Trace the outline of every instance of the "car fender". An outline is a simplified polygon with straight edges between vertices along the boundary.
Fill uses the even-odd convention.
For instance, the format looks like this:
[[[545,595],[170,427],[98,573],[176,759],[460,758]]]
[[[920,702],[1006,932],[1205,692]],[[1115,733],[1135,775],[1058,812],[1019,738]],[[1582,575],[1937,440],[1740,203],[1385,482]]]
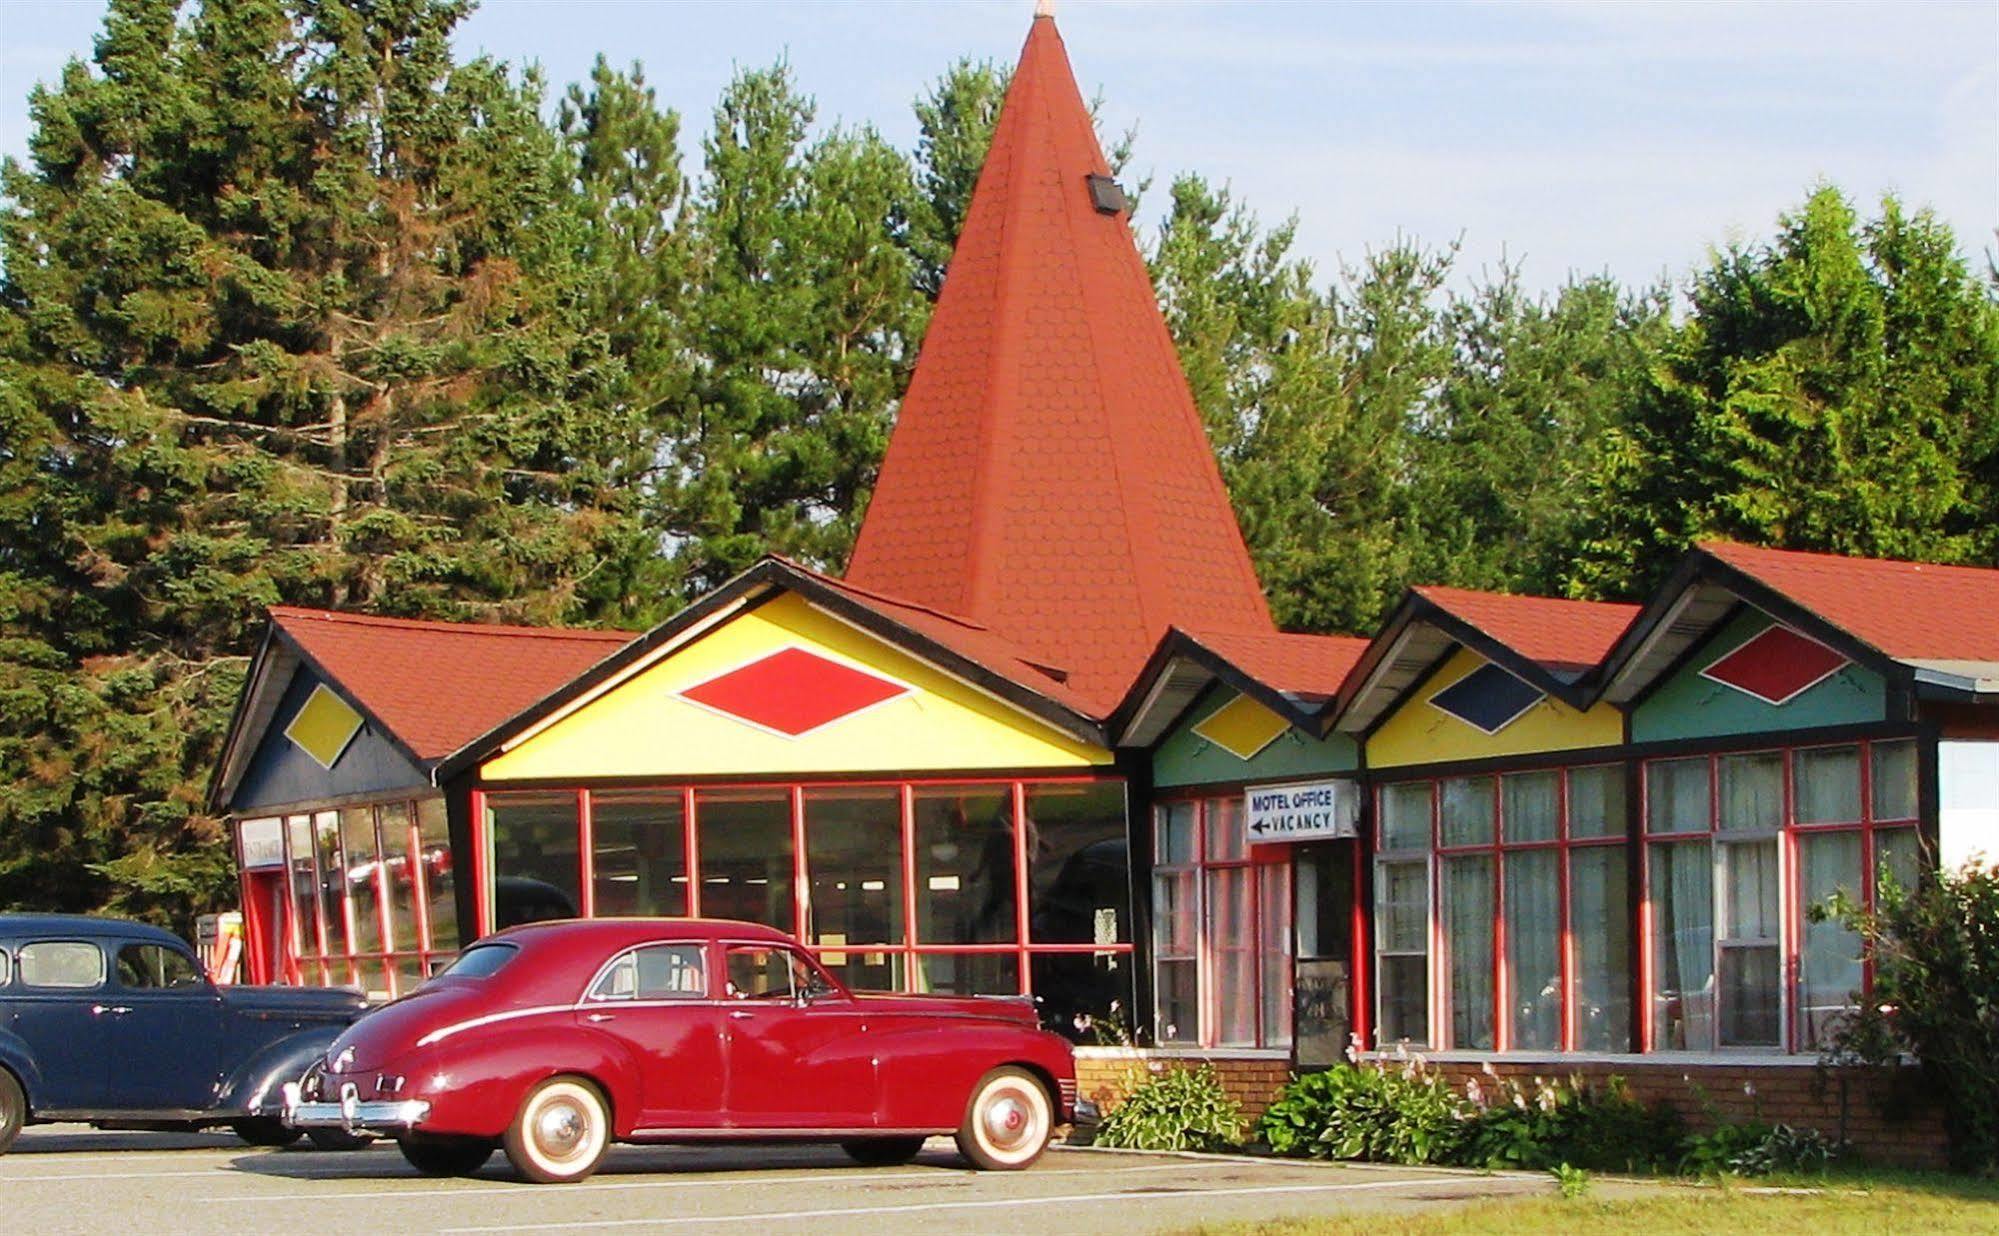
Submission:
[[[406,1069],[401,1063],[384,1069],[409,1077],[409,1096],[432,1104],[420,1130],[427,1133],[498,1138],[512,1123],[529,1088],[556,1075],[578,1075],[596,1082],[610,1105],[615,1136],[627,1137],[638,1124],[636,1067],[625,1047],[610,1036],[571,1025],[524,1032],[518,1027],[494,1026],[458,1036],[432,1047]]]
[[[977,1081],[992,1069],[1008,1065],[1022,1065],[1056,1086],[1049,1097],[1059,1108],[1061,1083],[1074,1079],[1073,1057],[1066,1041],[1038,1029],[999,1025],[983,1026],[942,1034],[936,1021],[921,1020],[882,1030],[873,1040],[881,1062],[881,1117],[885,1123],[899,1127],[956,1128],[964,1117],[965,1106]]]
[[[26,1042],[10,1031],[0,1027],[0,1066],[13,1074],[19,1082],[26,1096],[29,1113],[34,1111],[42,1080],[39,1070]]]
[[[217,1090],[216,1110],[257,1115],[275,1115],[281,1112],[284,1101],[282,1089],[285,1083],[299,1081],[312,1065],[322,1060],[333,1042],[346,1027],[337,1023],[307,1027],[262,1047],[225,1079]]]

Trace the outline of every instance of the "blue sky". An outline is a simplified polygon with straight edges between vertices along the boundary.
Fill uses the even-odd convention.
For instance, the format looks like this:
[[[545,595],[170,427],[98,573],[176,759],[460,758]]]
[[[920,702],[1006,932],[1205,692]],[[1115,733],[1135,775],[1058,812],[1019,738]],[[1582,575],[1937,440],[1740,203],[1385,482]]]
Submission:
[[[1999,0],[1944,3],[1563,2],[1341,4],[1060,0],[1057,17],[1085,91],[1102,89],[1111,126],[1139,125],[1136,170],[1155,174],[1154,210],[1172,173],[1192,169],[1227,183],[1267,220],[1298,212],[1301,250],[1326,270],[1402,233],[1437,244],[1462,236],[1467,271],[1510,255],[1535,287],[1558,284],[1569,271],[1608,270],[1629,281],[1686,273],[1712,242],[1771,232],[1775,216],[1824,176],[1870,204],[1884,189],[1939,209],[1972,254],[1992,249],[1999,218]],[[755,2],[596,0],[486,0],[459,35],[460,50],[541,63],[555,87],[585,75],[595,53],[642,61],[663,99],[683,113],[690,152],[730,71],[787,56],[825,121],[870,122],[905,147],[915,138],[908,102],[959,54],[1012,61],[1029,24],[1032,0]],[[25,150],[27,89],[88,49],[104,11],[101,0],[0,0],[0,154]]]

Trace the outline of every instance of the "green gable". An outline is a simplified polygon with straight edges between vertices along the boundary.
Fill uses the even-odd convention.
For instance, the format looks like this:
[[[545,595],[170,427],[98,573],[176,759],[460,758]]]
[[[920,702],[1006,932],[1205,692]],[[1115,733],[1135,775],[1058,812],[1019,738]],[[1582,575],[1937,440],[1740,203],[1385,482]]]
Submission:
[[[1154,784],[1160,788],[1314,777],[1327,774],[1354,772],[1358,765],[1357,747],[1349,736],[1336,733],[1325,739],[1316,739],[1295,728],[1285,731],[1247,761],[1193,732],[1195,727],[1237,699],[1235,692],[1217,686],[1200,700],[1153,750]]]
[[[1887,717],[1886,684],[1876,673],[1851,662],[1783,704],[1776,706],[1745,692],[1701,676],[1702,671],[1775,623],[1762,611],[1747,607],[1727,624],[1717,638],[1657,688],[1632,714],[1631,737],[1635,743],[1882,722]]]

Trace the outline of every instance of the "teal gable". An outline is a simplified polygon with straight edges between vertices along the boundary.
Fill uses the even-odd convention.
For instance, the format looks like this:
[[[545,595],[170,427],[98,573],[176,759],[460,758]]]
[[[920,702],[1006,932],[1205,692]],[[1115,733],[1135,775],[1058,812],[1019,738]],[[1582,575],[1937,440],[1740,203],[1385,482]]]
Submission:
[[[1312,778],[1323,775],[1352,773],[1358,766],[1358,750],[1350,736],[1337,733],[1319,740],[1295,728],[1286,729],[1247,760],[1193,732],[1202,722],[1237,699],[1235,692],[1216,688],[1201,698],[1156,746],[1153,755],[1154,786],[1168,788]]]
[[[1760,611],[1746,607],[1726,624],[1717,637],[1640,703],[1631,716],[1631,740],[1637,743],[1875,723],[1887,719],[1886,683],[1879,674],[1850,661],[1779,705],[1701,674],[1777,623]]]

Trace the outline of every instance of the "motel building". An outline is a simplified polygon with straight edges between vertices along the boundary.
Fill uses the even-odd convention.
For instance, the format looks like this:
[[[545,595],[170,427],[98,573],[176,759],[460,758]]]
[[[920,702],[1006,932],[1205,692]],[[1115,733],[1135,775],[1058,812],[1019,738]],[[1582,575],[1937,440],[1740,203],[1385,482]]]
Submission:
[[[1635,1092],[1703,1110],[1841,1128],[1865,1149],[1919,1156],[1934,1148],[1936,1128],[1885,1121],[1861,1092],[1812,1086],[1820,1038],[1869,975],[1853,936],[1806,913],[1837,887],[1869,899],[1884,872],[1904,882],[1999,843],[1999,572],[1716,545],[1698,547],[1641,607],[1418,587],[1370,638],[1280,633],[1273,622],[1053,20],[1033,22],[847,573],[839,578],[771,557],[645,633],[535,629],[274,608],[212,783],[213,803],[234,825],[251,981],[356,985],[379,1000],[406,993],[473,939],[524,921],[574,916],[698,914],[758,921],[792,932],[855,988],[1034,996],[1048,1024],[1077,1039],[1084,1086],[1110,1098],[1133,1072],[1177,1060],[1210,1062],[1254,1112],[1291,1071],[1412,1049],[1456,1072],[1626,1076]]]

